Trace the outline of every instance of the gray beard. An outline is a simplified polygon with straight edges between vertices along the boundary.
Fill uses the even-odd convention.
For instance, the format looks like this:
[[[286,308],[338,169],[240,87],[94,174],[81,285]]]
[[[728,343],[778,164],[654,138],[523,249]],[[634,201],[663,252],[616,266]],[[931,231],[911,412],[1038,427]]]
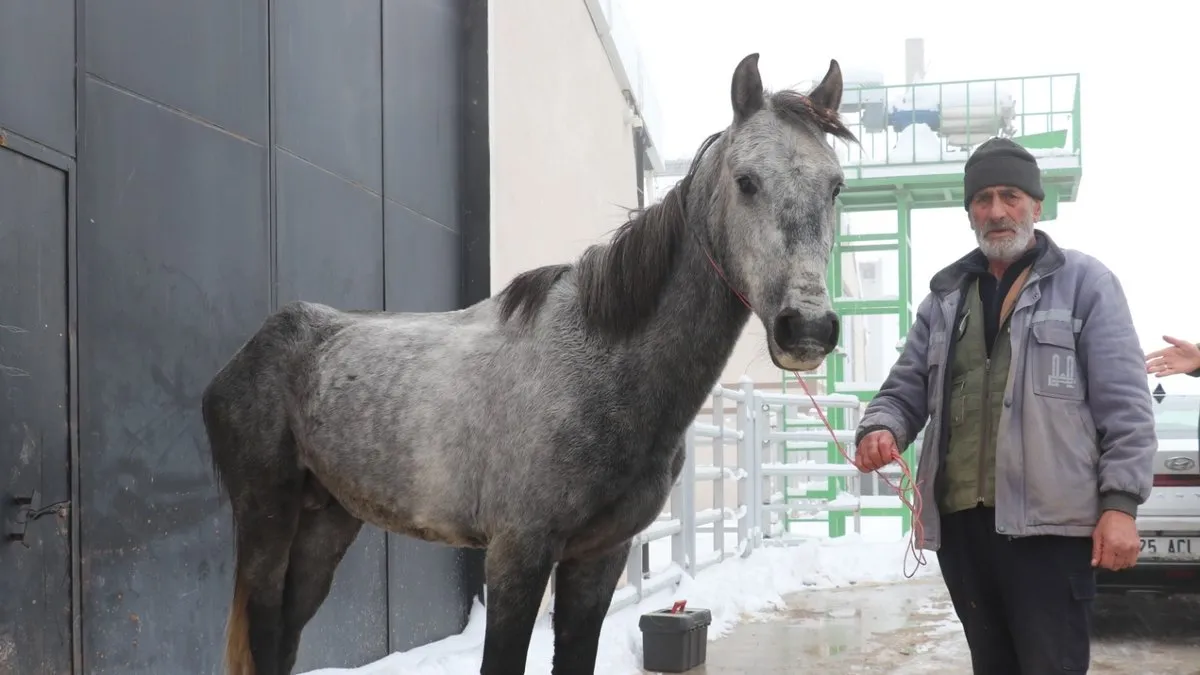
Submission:
[[[1035,236],[1032,222],[1014,225],[1015,235],[1009,240],[994,241],[987,239],[985,235],[992,229],[986,226],[973,228],[975,232],[978,245],[982,253],[989,259],[1009,263],[1013,262],[1028,250]]]

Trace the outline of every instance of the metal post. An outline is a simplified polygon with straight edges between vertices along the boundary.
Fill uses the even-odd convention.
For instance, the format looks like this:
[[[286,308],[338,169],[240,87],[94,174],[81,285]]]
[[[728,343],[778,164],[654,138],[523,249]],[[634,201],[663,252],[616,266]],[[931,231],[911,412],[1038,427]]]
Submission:
[[[754,528],[752,534],[752,540],[755,547],[761,546],[764,538],[764,531],[769,530],[769,517],[764,517],[764,509],[770,494],[764,494],[764,475],[761,467],[770,455],[769,426],[769,408],[762,396],[761,392],[755,391],[753,397],[754,431],[753,445],[754,453],[751,465],[752,502],[750,508],[754,515]]]
[[[672,519],[678,521],[680,526],[679,531],[671,534],[672,561],[682,569],[686,569],[685,561],[686,549],[684,538],[684,529],[686,525],[684,499],[683,493],[686,483],[686,477],[682,472],[672,490],[670,498],[670,510]],[[688,435],[690,436],[691,430],[689,426]]]
[[[725,541],[725,502],[724,498],[725,482],[724,438],[725,430],[725,400],[722,394],[724,389],[718,388],[713,397],[713,423],[717,428],[717,436],[712,442],[713,456],[712,463],[718,473],[717,479],[713,481],[713,508],[720,513],[720,519],[713,523],[713,550],[719,553],[719,560],[724,561]]]
[[[772,407],[756,391],[756,432],[759,457],[755,464],[757,475],[756,486],[758,490],[758,498],[755,503],[759,514],[757,536],[759,540],[773,538],[773,527],[778,517],[775,511],[766,509],[767,505],[773,505],[776,482],[776,476],[765,474],[762,470],[763,464],[776,464],[781,453],[780,445],[769,440],[771,429],[770,416]]]
[[[748,556],[752,550],[751,537],[755,510],[753,506],[752,494],[753,475],[751,467],[756,454],[754,450],[755,445],[754,422],[751,413],[753,406],[753,382],[748,376],[741,376],[739,387],[743,400],[739,401],[737,407],[737,428],[743,435],[737,446],[737,462],[739,470],[736,488],[738,507],[742,514],[738,521],[738,544],[742,557]]]
[[[683,535],[684,550],[686,566],[684,568],[688,573],[695,576],[697,568],[696,543],[696,522],[695,491],[696,483],[695,466],[695,432],[690,427],[685,437],[685,460],[682,475],[683,483],[681,487],[683,507],[683,512],[681,516],[681,527]]]
[[[642,570],[646,563],[643,554],[643,548],[634,546],[630,550],[626,566],[626,583],[632,586],[636,589],[636,596],[635,603],[639,602],[643,599],[642,595],[643,583],[644,579]]]

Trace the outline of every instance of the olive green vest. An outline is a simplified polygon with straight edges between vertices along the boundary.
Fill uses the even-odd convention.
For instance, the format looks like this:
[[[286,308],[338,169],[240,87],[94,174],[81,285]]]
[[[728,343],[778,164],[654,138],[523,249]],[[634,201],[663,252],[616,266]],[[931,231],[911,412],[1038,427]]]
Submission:
[[[950,430],[944,482],[939,505],[943,514],[971,508],[980,504],[995,507],[995,452],[999,424],[1009,369],[1011,350],[1008,317],[1003,315],[990,357],[986,352],[984,312],[976,281],[965,290],[964,300],[967,304],[955,334],[957,341],[952,368],[952,382],[947,403],[950,416]]]

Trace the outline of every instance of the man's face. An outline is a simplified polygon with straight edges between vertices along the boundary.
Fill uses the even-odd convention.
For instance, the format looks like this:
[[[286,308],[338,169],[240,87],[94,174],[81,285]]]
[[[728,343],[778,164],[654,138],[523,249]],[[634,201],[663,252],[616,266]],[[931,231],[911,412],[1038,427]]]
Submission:
[[[997,186],[981,189],[972,199],[969,210],[969,219],[980,249],[988,259],[1012,263],[1031,247],[1034,239],[1034,224],[1041,214],[1041,202],[1034,199],[1018,188],[1006,186]]]

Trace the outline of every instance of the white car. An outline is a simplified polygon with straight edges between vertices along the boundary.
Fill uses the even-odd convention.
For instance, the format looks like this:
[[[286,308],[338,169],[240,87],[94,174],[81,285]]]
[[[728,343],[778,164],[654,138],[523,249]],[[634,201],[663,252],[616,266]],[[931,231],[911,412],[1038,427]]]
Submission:
[[[1167,395],[1155,403],[1156,429],[1160,441],[1154,465],[1154,486],[1148,501],[1139,508],[1137,521],[1141,542],[1139,561],[1134,567],[1116,572],[1102,570],[1097,574],[1098,591],[1110,593],[1139,592],[1165,594],[1200,593],[1200,396]]]

